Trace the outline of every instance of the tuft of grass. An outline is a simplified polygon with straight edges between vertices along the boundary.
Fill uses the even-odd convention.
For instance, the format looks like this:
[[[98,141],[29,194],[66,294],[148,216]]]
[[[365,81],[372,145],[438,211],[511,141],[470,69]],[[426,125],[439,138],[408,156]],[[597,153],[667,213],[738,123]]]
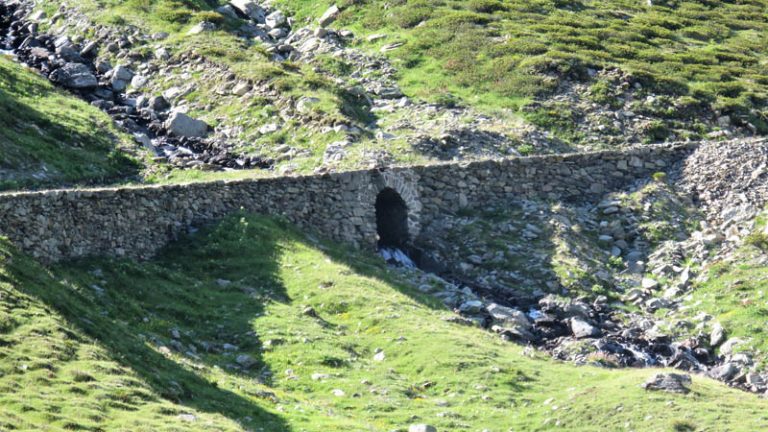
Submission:
[[[768,234],[762,231],[754,231],[748,235],[745,239],[745,244],[756,247],[761,251],[764,252],[768,251]]]

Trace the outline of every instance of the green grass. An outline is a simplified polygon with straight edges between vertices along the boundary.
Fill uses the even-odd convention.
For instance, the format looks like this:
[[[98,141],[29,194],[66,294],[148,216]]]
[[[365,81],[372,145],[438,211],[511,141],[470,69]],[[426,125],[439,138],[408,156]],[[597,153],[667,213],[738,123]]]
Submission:
[[[737,2],[713,1],[679,1],[655,2],[651,8],[644,2],[629,0],[594,1],[526,0],[439,0],[371,0],[360,2],[346,1],[340,26],[353,28],[359,34],[386,33],[387,39],[363,46],[373,49],[396,40],[406,42],[405,46],[389,53],[402,70],[401,83],[409,93],[433,100],[446,93],[455,95],[470,103],[492,107],[518,107],[531,97],[549,93],[565,79],[584,80],[589,68],[617,67],[632,74],[645,90],[680,97],[687,96],[699,103],[752,122],[764,132],[768,130],[764,112],[759,113],[767,96],[764,70],[767,59],[765,49],[768,18],[765,13],[768,2],[761,0]],[[281,0],[281,4],[297,13],[299,19],[318,16],[331,1]]]
[[[44,269],[3,243],[0,252],[0,426],[5,429],[145,430],[388,431],[419,422],[434,424],[439,430],[615,430],[672,431],[689,424],[694,430],[749,431],[768,428],[764,399],[696,377],[690,395],[647,393],[638,386],[657,370],[612,370],[563,364],[541,357],[524,355],[522,347],[510,344],[483,330],[444,322],[452,314],[390,273],[378,259],[313,240],[276,220],[243,215],[229,218],[167,248],[152,262],[94,259]],[[249,354],[254,365],[246,370],[235,367],[237,355]],[[372,359],[377,348],[386,353],[383,362]],[[311,306],[316,314],[304,313]]]
[[[632,0],[597,1],[523,0],[381,0],[349,1],[338,2],[344,11],[334,27],[351,29],[356,35],[352,47],[376,54],[383,45],[401,41],[405,45],[386,54],[399,71],[398,82],[408,96],[448,106],[464,104],[494,116],[539,126],[567,145],[589,142],[591,138],[579,129],[581,109],[548,99],[562,82],[589,82],[588,99],[615,109],[624,103],[619,83],[604,79],[590,80],[589,69],[618,68],[631,75],[632,86],[641,85],[628,108],[652,119],[643,127],[641,140],[650,143],[672,139],[699,139],[718,128],[708,122],[721,115],[729,115],[734,125],[752,124],[761,133],[768,133],[768,80],[765,75],[768,22],[765,0],[730,2],[671,1],[653,4]],[[397,114],[376,113],[351,91],[361,80],[349,77],[353,67],[333,57],[321,55],[311,62],[273,62],[261,43],[249,44],[236,34],[242,23],[217,14],[215,8],[226,1],[182,0],[83,0],[76,5],[95,24],[139,27],[146,33],[169,32],[168,40],[138,43],[131,51],[148,56],[160,45],[176,56],[194,52],[236,74],[239,80],[248,80],[276,93],[248,98],[235,97],[222,90],[229,73],[208,68],[192,72],[195,91],[186,96],[192,114],[214,125],[225,125],[238,132],[233,138],[238,152],[277,158],[276,147],[287,144],[300,151],[289,162],[300,172],[310,172],[321,164],[323,149],[339,135],[322,131],[339,124],[364,129],[374,120],[385,126],[397,120]],[[364,150],[371,147],[390,152],[396,164],[425,158],[409,145],[402,145],[412,131],[401,129],[402,139],[384,143],[364,134],[340,168],[365,166]],[[332,1],[280,0],[274,2],[295,19],[296,27],[315,22]],[[320,101],[298,119],[286,123],[282,131],[262,136],[258,131],[305,95]],[[147,93],[158,94],[170,86],[189,80],[181,69],[149,83]],[[186,32],[202,20],[215,22],[217,30],[191,36]],[[41,5],[52,16],[60,2],[45,0]],[[93,26],[70,30],[93,40]],[[605,118],[605,135],[622,134]],[[369,43],[365,37],[374,33],[387,34],[384,39]],[[655,98],[653,104],[645,99],[652,93]]]
[[[54,89],[46,80],[4,56],[0,56],[0,190],[4,189],[65,183],[73,184],[103,182],[138,173],[139,163],[118,150],[121,147],[128,147],[130,139],[117,131],[108,115],[71,95]]]
[[[757,263],[733,264],[724,263],[710,268],[708,280],[696,288],[690,301],[697,304],[697,309],[707,312],[723,325],[727,332],[728,337],[738,337],[749,340],[747,344],[740,346],[739,350],[747,349],[757,354],[759,362],[763,368],[766,364],[764,356],[768,349],[768,335],[765,331],[765,326],[768,321],[768,308],[766,308],[765,289],[768,278],[768,268]]]
[[[768,310],[765,290],[768,279],[768,268],[765,264],[766,245],[768,244],[765,231],[766,222],[764,213],[757,217],[753,232],[744,238],[741,247],[734,251],[732,257],[728,260],[717,262],[707,268],[703,279],[695,284],[691,294],[687,299],[686,305],[691,307],[682,309],[683,318],[693,318],[693,310],[706,312],[713,317],[712,322],[718,322],[725,328],[726,338],[734,337],[742,339],[743,343],[737,346],[736,351],[749,351],[759,369],[764,370],[768,364],[768,334],[765,330],[765,326],[768,322]],[[710,322],[706,328],[712,327]]]

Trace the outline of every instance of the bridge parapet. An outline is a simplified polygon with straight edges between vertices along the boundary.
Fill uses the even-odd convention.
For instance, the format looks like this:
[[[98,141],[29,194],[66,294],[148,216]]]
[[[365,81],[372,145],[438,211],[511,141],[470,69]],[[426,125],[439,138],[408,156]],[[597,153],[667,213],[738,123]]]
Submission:
[[[391,188],[401,195],[408,208],[408,227],[412,236],[417,235],[421,225],[446,212],[454,212],[464,207],[477,208],[521,197],[560,200],[583,200],[596,198],[611,190],[617,190],[656,171],[663,171],[691,152],[695,144],[638,147],[630,150],[518,158],[346,172],[329,174],[172,185],[39,191],[0,194],[0,231],[26,252],[46,263],[92,255],[124,256],[147,258],[190,226],[218,219],[239,210],[281,216],[300,227],[332,239],[362,248],[374,247],[377,239],[374,203],[379,192],[385,188]]]

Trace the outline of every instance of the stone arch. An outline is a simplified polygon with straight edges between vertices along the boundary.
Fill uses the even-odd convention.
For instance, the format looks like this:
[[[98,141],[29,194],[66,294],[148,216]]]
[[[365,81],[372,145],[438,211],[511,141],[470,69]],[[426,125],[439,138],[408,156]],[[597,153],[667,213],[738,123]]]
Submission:
[[[388,188],[397,193],[404,202],[407,209],[407,224],[409,237],[411,241],[417,238],[421,230],[420,218],[422,207],[418,191],[418,175],[411,170],[401,169],[395,170],[385,170],[379,171],[374,181],[375,198],[377,198],[380,193]]]
[[[379,247],[388,247],[401,248],[407,245],[410,240],[408,221],[408,208],[403,198],[394,189],[387,187],[380,191],[376,198],[375,206],[376,222]]]

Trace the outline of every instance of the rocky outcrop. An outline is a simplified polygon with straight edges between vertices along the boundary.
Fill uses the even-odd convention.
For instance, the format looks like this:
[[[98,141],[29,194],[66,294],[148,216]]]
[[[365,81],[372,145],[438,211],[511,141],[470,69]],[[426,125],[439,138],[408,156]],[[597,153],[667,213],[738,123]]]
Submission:
[[[70,90],[111,115],[116,124],[128,132],[159,161],[164,160],[179,168],[194,168],[211,170],[222,169],[270,168],[274,161],[256,154],[239,154],[232,150],[232,144],[222,135],[208,136],[208,125],[201,120],[191,118],[177,109],[172,110],[170,100],[181,97],[184,90],[177,88],[169,89],[169,98],[153,95],[147,87],[154,69],[143,57],[131,52],[130,48],[143,42],[165,38],[168,34],[143,35],[132,31],[127,35],[109,28],[95,26],[92,30],[96,36],[93,40],[76,43],[64,32],[47,34],[37,32],[38,24],[28,15],[31,4],[26,2],[6,1],[0,3],[0,49],[11,49],[19,60],[38,70],[53,82]],[[51,23],[71,20],[74,27],[89,26],[87,19],[72,10],[62,7],[59,13],[49,19]],[[114,66],[104,59],[105,51],[114,54],[125,62]],[[187,64],[199,61],[199,56],[185,55],[182,60]],[[170,62],[167,52],[156,52],[159,61]]]

